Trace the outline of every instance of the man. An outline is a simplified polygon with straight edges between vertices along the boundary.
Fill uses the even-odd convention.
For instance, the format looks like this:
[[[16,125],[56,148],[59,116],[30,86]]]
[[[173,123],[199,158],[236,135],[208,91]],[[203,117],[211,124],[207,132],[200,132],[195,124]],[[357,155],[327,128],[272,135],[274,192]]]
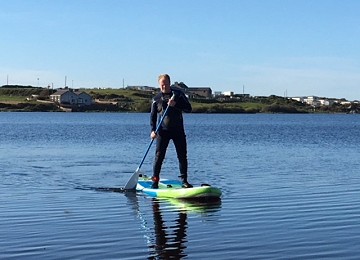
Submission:
[[[179,162],[180,177],[182,181],[182,186],[185,188],[189,188],[194,187],[188,183],[187,176],[188,165],[187,156],[187,145],[184,127],[182,112],[192,112],[192,107],[184,93],[180,90],[175,88],[171,88],[170,77],[168,74],[163,74],[158,77],[158,80],[160,91],[153,99],[151,110],[150,118],[151,132],[150,137],[153,139],[157,138],[155,160],[153,168],[153,175],[152,179],[153,181],[152,188],[158,188],[158,185],[161,168],[166,152],[170,140],[173,140]],[[170,106],[159,129],[158,133],[156,133],[157,115],[158,113],[163,114],[167,107]]]

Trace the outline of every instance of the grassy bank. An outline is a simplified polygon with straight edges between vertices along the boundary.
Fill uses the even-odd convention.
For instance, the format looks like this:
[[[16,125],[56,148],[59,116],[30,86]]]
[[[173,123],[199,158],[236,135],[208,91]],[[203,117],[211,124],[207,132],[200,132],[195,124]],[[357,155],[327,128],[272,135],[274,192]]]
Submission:
[[[223,97],[210,99],[200,98],[190,100],[193,107],[193,113],[311,113],[315,112],[338,113],[347,113],[352,109],[359,110],[358,107],[343,106],[338,104],[316,108],[290,99],[276,96],[270,96],[268,97],[252,97],[227,99]],[[92,106],[76,108],[75,111],[132,112],[149,112],[152,97],[157,93],[151,91],[147,91],[123,89],[79,89],[82,91],[90,94],[95,102]],[[0,110],[5,111],[62,111],[54,104],[50,103],[38,102],[49,100],[49,97],[55,90],[44,88],[37,88],[29,86],[4,86],[0,88]],[[35,94],[40,101],[30,99]]]

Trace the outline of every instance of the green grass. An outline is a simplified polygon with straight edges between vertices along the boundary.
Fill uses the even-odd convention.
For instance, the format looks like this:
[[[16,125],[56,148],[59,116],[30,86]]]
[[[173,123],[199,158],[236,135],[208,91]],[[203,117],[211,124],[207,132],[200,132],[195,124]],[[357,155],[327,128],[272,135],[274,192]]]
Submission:
[[[1,95],[0,98],[0,102],[3,103],[13,103],[26,102],[26,98],[23,96],[7,96]]]
[[[143,91],[134,90],[122,89],[83,89],[81,90],[87,93],[98,93],[104,95],[111,95],[111,94],[127,96],[135,96],[140,93],[147,93],[151,94],[151,93]]]
[[[193,109],[194,113],[195,112],[207,113],[216,111],[222,113],[252,113],[261,111],[264,106],[263,104],[251,103],[201,103],[191,102]]]
[[[220,102],[210,103],[198,103],[191,99],[191,103],[193,108],[193,112],[202,112],[207,113],[216,111],[228,113],[249,112],[257,112],[261,110],[266,105],[259,103],[250,103],[252,102],[245,103],[241,102],[237,103],[224,103]],[[93,95],[96,94],[111,96],[112,95],[123,96],[132,100],[133,103],[137,104],[142,108],[139,110],[146,110],[146,108],[149,104],[152,98],[156,94],[150,92],[134,90],[122,89],[84,89],[83,91]]]
[[[245,110],[260,109],[260,110],[266,105],[258,103],[254,103],[244,102],[245,103],[241,103],[241,105]]]

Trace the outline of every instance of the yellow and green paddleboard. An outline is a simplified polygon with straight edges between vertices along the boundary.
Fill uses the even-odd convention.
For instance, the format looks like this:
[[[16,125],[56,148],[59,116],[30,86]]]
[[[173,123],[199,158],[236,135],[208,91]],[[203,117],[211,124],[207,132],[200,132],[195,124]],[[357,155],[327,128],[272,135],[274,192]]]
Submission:
[[[188,199],[213,199],[220,198],[221,194],[221,189],[205,184],[199,186],[195,186],[192,188],[182,188],[182,184],[180,181],[176,180],[160,179],[159,184],[159,188],[155,189],[151,188],[152,182],[151,178],[147,177],[140,177],[136,186],[136,190],[141,192],[152,197],[165,198]]]

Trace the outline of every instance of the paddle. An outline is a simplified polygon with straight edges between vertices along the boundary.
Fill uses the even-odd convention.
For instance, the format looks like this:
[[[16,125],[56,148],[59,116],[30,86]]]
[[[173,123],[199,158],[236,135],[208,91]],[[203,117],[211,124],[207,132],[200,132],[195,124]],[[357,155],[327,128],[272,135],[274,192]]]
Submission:
[[[124,188],[126,190],[134,190],[136,187],[138,181],[139,173],[141,167],[149,151],[154,140],[155,139],[152,139],[141,161],[141,162],[136,170],[132,175],[126,184]],[[156,128],[155,133],[158,133],[158,131],[167,113],[170,106],[168,105],[163,114]],[[171,100],[173,100],[175,95],[173,94],[171,98]]]

